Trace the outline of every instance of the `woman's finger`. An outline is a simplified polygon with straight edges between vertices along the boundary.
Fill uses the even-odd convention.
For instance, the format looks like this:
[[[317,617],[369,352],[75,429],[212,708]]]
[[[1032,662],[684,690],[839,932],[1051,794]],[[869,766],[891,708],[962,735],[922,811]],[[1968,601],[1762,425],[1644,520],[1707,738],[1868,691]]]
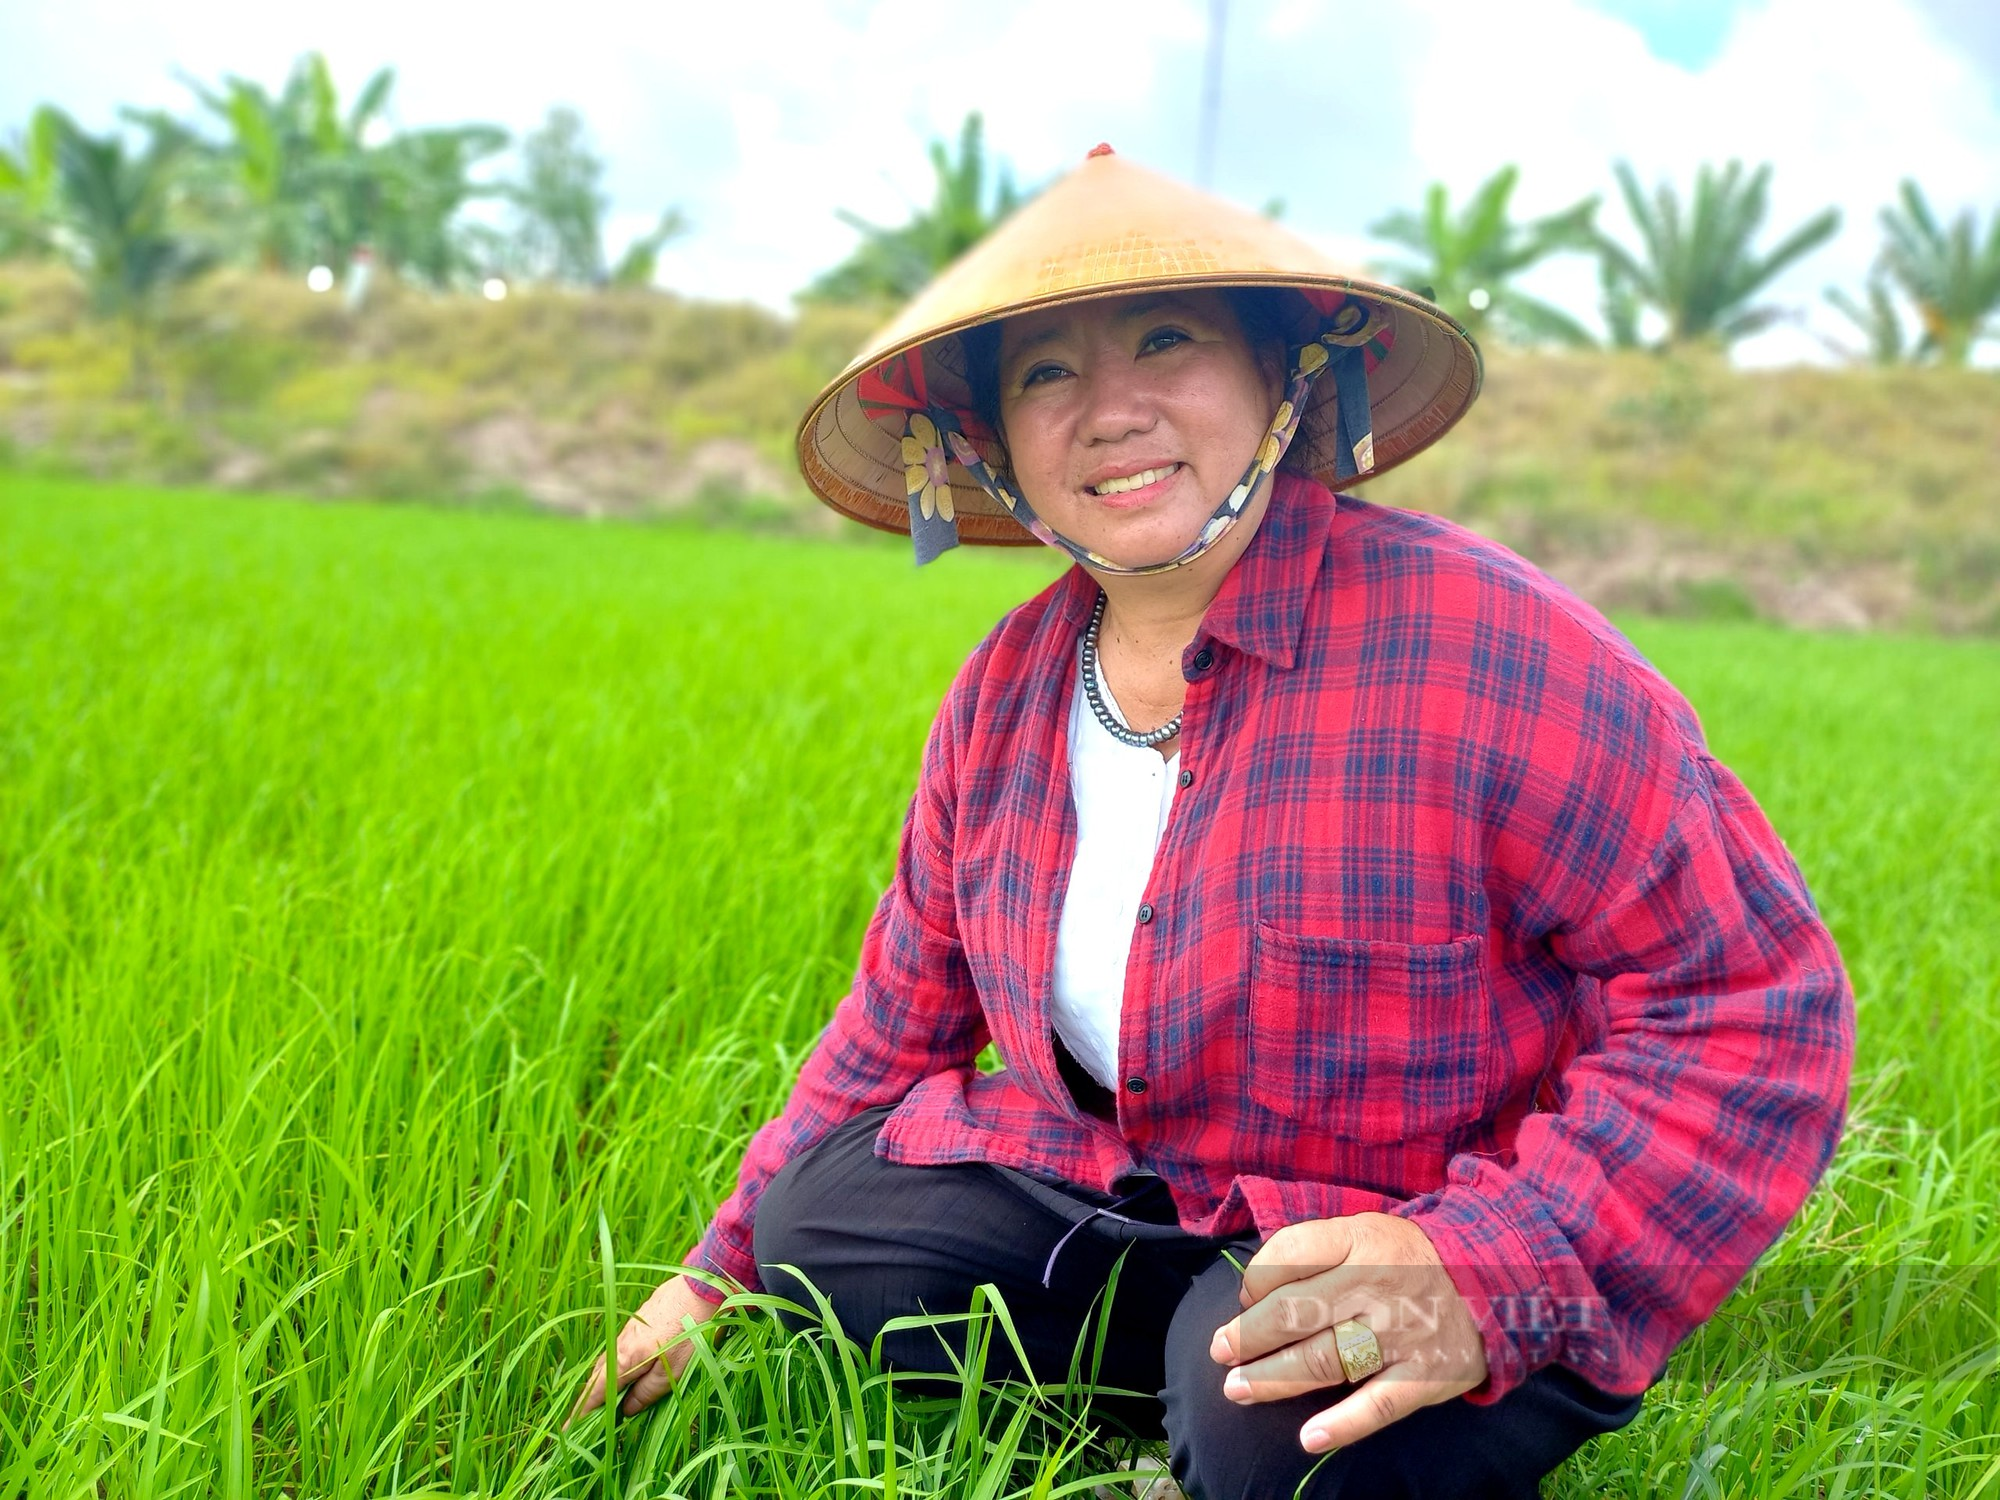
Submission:
[[[674,1276],[661,1283],[621,1329],[615,1345],[616,1376],[608,1379],[603,1357],[597,1360],[582,1395],[564,1425],[568,1425],[612,1399],[615,1391],[642,1381],[643,1391],[636,1400],[628,1399],[622,1409],[629,1414],[651,1404],[678,1375],[693,1353],[685,1331],[708,1321],[718,1309],[683,1276]]]
[[[680,1376],[693,1357],[692,1330],[667,1336],[671,1342],[653,1345],[655,1352],[648,1358],[622,1373],[620,1384],[627,1392],[619,1410],[623,1416],[631,1416],[657,1401]]]
[[[1336,1333],[1331,1323],[1324,1328],[1294,1341],[1266,1355],[1237,1366],[1224,1378],[1224,1394],[1232,1401],[1248,1404],[1282,1400],[1347,1383],[1347,1375],[1338,1357]],[[1384,1365],[1394,1365],[1401,1352],[1393,1347],[1393,1340],[1378,1336]]]
[[[1372,1327],[1384,1322],[1394,1288],[1386,1284],[1380,1267],[1341,1266],[1300,1282],[1280,1284],[1217,1331],[1210,1353],[1221,1364],[1242,1365],[1269,1355],[1346,1319],[1359,1317]]]
[[[1476,1381],[1428,1379],[1421,1364],[1405,1361],[1359,1383],[1346,1397],[1308,1420],[1300,1430],[1301,1447],[1312,1453],[1353,1444],[1417,1410],[1456,1397],[1471,1389]]]
[[[665,1357],[651,1362],[629,1387],[620,1406],[620,1415],[628,1417],[635,1415],[661,1398],[673,1385],[678,1373],[670,1369],[668,1361]]]
[[[617,1385],[622,1388],[643,1370],[657,1363],[663,1338],[642,1315],[634,1315],[622,1328],[617,1341],[618,1370]],[[564,1426],[598,1409],[608,1398],[605,1357],[600,1355],[594,1365],[584,1392]]]
[[[1248,1307],[1263,1299],[1280,1286],[1314,1277],[1347,1262],[1354,1248],[1353,1226],[1347,1219],[1329,1219],[1304,1222],[1279,1228],[1256,1252],[1244,1269],[1240,1294],[1241,1305]]]
[[[564,1423],[564,1429],[601,1405],[604,1395],[605,1357],[600,1355],[593,1365],[591,1373],[581,1394]]]

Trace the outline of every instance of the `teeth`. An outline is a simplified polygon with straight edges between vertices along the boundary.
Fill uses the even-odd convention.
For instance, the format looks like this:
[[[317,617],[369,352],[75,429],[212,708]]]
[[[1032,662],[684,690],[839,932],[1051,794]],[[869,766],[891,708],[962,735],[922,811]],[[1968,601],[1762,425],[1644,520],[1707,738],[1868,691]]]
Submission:
[[[1132,491],[1167,477],[1178,469],[1178,463],[1161,468],[1148,469],[1133,475],[1107,480],[1095,486],[1092,491],[1099,495],[1110,495]]]

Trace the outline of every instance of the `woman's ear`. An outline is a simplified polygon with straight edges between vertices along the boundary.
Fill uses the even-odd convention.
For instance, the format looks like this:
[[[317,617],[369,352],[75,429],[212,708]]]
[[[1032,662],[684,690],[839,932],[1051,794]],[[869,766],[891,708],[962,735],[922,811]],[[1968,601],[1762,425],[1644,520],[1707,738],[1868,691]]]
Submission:
[[[1286,351],[1282,346],[1267,345],[1264,363],[1270,398],[1268,404],[1274,413],[1288,385],[1288,375]]]

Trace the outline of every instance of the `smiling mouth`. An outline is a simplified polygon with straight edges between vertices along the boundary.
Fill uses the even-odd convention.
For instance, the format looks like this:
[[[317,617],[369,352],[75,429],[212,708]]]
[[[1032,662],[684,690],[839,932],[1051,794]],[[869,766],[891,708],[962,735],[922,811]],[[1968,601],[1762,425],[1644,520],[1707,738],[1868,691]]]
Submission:
[[[1129,493],[1165,479],[1179,471],[1181,464],[1177,462],[1162,467],[1146,469],[1134,474],[1106,480],[1094,486],[1086,486],[1087,492],[1100,497]]]

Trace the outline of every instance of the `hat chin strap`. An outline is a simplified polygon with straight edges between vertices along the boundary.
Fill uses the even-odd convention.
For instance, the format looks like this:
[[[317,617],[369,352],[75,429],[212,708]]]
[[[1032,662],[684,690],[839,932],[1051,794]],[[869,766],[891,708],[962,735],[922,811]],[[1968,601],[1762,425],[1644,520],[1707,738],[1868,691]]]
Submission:
[[[920,566],[958,543],[957,525],[945,478],[944,445],[981,488],[1037,538],[1094,571],[1117,576],[1146,576],[1172,571],[1196,561],[1219,543],[1240,520],[1259,484],[1276,469],[1296,434],[1312,384],[1326,371],[1333,371],[1336,383],[1339,432],[1335,460],[1337,478],[1361,475],[1373,468],[1372,426],[1363,351],[1352,339],[1328,332],[1295,352],[1288,388],[1250,465],[1185,548],[1164,561],[1130,566],[1116,563],[1055,530],[1039,517],[1011,479],[994,471],[965,437],[956,414],[941,406],[910,414],[904,444],[907,456],[913,448],[924,455],[908,469],[911,534]]]

